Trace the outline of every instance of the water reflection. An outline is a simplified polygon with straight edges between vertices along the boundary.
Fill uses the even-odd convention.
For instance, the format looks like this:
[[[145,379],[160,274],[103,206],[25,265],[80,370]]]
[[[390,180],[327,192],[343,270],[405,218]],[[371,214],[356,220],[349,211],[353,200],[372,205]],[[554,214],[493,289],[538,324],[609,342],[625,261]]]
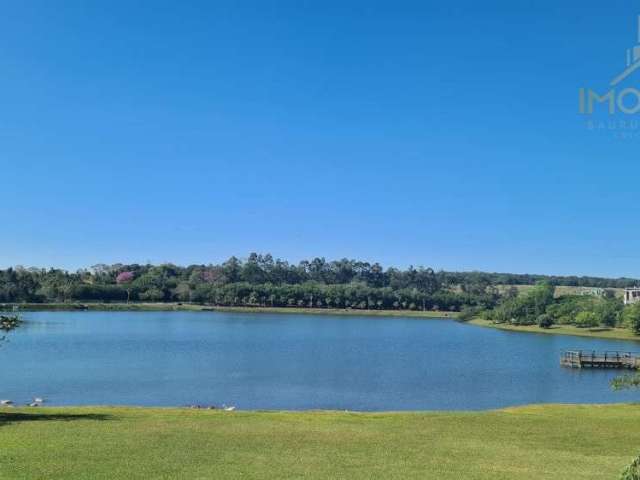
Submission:
[[[27,323],[11,335],[11,343],[0,349],[0,358],[14,366],[0,372],[0,396],[25,402],[34,396],[45,396],[52,404],[116,404],[174,406],[193,404],[234,404],[247,409],[313,409],[320,408],[362,410],[482,409],[541,402],[600,403],[637,400],[640,396],[634,392],[612,392],[607,383],[619,372],[561,369],[558,358],[562,349],[639,350],[628,342],[545,335],[529,335],[464,325],[448,320],[195,312],[39,312],[26,314]]]

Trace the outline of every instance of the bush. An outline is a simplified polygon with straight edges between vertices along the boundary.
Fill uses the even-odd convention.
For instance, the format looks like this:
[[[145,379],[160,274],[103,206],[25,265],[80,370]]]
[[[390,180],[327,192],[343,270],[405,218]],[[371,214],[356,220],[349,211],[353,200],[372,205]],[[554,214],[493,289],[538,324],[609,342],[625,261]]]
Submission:
[[[620,477],[620,480],[640,480],[640,457],[638,457],[623,471]]]
[[[549,328],[554,324],[554,320],[552,316],[548,314],[541,314],[537,319],[537,323],[540,328],[548,329]]]
[[[164,300],[165,295],[163,291],[157,288],[152,288],[139,294],[140,300],[145,301],[159,302]]]
[[[462,322],[468,322],[481,313],[481,309],[476,307],[464,307],[461,311],[458,316],[458,320]]]
[[[20,318],[16,315],[0,315],[0,331],[7,332],[13,330],[19,326],[21,322]]]
[[[577,314],[575,318],[575,325],[579,328],[585,328],[596,327],[599,325],[598,316],[593,312],[588,311],[584,311]]]
[[[625,307],[622,315],[623,323],[629,328],[636,334],[640,334],[640,303],[635,304]]]
[[[605,299],[595,305],[594,312],[598,317],[599,323],[608,327],[614,327],[618,324],[623,308],[623,302],[618,299]]]

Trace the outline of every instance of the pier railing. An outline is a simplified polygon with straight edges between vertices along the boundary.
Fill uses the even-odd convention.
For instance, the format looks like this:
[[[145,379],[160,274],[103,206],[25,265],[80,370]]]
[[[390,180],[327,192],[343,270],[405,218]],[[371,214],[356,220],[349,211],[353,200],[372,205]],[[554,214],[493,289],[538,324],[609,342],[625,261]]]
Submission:
[[[608,351],[574,350],[562,352],[560,362],[562,366],[574,368],[621,368],[636,369],[640,368],[640,355],[630,352]]]

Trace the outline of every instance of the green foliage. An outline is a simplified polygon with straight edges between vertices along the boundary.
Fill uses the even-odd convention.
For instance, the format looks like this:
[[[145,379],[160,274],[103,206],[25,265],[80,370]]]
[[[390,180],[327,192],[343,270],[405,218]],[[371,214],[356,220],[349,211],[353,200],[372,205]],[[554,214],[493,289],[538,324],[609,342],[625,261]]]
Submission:
[[[545,313],[547,307],[554,302],[555,287],[547,282],[541,282],[533,289],[525,295],[525,300],[529,302],[534,308],[534,312],[539,315]]]
[[[546,313],[546,309],[554,300],[554,294],[555,288],[548,283],[543,282],[525,294],[512,298],[505,299],[493,312],[490,316],[490,319],[497,323],[510,323],[516,325],[535,325],[540,315]]]
[[[477,307],[471,307],[467,306],[463,307],[460,313],[457,317],[459,321],[466,322],[470,321],[477,316],[481,315],[482,310]]]
[[[472,283],[488,282],[493,285],[535,285],[540,282],[546,282],[552,285],[557,286],[587,287],[608,289],[613,288],[629,288],[640,284],[640,280],[628,278],[619,278],[615,279],[598,277],[556,276],[525,274],[495,273],[477,272],[446,272],[446,279],[448,283],[460,285],[467,282]]]
[[[22,320],[16,315],[0,315],[0,331],[5,332],[9,332],[13,330],[19,326]]]
[[[625,307],[622,315],[623,322],[626,327],[631,329],[635,333],[640,335],[640,303],[636,303]]]
[[[250,306],[392,310],[434,310],[457,311],[466,306],[480,309],[493,308],[499,297],[496,289],[486,280],[471,276],[461,288],[451,285],[448,274],[427,268],[385,269],[378,264],[345,259],[329,262],[320,257],[294,265],[271,256],[252,253],[244,262],[234,257],[219,265],[196,265],[181,267],[169,264],[159,265],[96,265],[90,270],[82,270],[72,273],[61,270],[17,269],[0,270],[0,302],[13,303],[124,302],[133,301],[156,302],[189,302],[222,306]]]
[[[538,315],[537,323],[540,328],[544,328],[547,329],[554,325],[554,320],[552,316],[546,313],[539,316]]]
[[[583,311],[578,313],[575,319],[575,326],[582,328],[590,328],[598,326],[599,324],[597,315],[593,312],[589,311]]]
[[[145,301],[156,302],[160,302],[165,300],[165,295],[164,291],[157,287],[152,286],[147,289],[141,292],[140,292],[138,296],[140,300]]]
[[[629,375],[625,375],[617,377],[611,381],[611,387],[615,390],[623,390],[639,388],[640,386],[640,373]]]
[[[0,315],[0,344],[7,339],[8,333],[14,330],[19,327],[22,322],[19,316],[15,315]]]
[[[622,313],[624,306],[621,301],[612,297],[604,297],[606,298],[596,303],[594,310],[594,312],[597,316],[598,324],[609,327],[616,327],[620,322]]]
[[[636,457],[630,465],[625,468],[620,477],[620,480],[640,480],[640,457]]]
[[[483,318],[498,323],[507,323],[513,325],[537,325],[543,328],[548,328],[554,324],[563,325],[573,325],[580,328],[591,328],[600,326],[612,328],[624,325],[630,329],[636,334],[640,335],[640,304],[625,307],[620,299],[610,294],[606,294],[602,296],[582,295],[567,295],[557,298],[553,297],[553,288],[547,283],[543,283],[523,295],[513,297],[513,293],[505,296],[497,307],[483,314]]]
[[[598,299],[588,296],[570,295],[572,296],[565,296],[558,299],[551,305],[547,308],[547,313],[551,315],[557,324],[574,324],[579,313],[587,311],[593,311],[595,310]]]

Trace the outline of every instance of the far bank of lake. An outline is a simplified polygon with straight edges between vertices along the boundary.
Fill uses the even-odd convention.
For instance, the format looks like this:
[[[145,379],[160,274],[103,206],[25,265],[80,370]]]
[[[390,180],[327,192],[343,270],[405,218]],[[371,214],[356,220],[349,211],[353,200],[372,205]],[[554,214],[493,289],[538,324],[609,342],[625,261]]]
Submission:
[[[133,302],[129,303],[38,303],[0,304],[0,310],[12,311],[15,307],[18,311],[117,311],[122,312],[151,311],[184,311],[205,312],[209,311],[247,313],[298,314],[346,316],[404,317],[423,318],[450,318],[454,319],[459,316],[459,312],[407,310],[375,310],[353,309],[317,308],[285,307],[269,307],[265,306],[243,307],[208,305],[190,303],[158,302],[153,303],[145,302]]]
[[[187,303],[163,302],[133,302],[131,303],[43,303],[0,304],[0,311],[5,310],[10,311],[15,307],[20,312],[72,311],[121,312],[157,312],[168,311],[249,313],[262,314],[313,315],[381,317],[395,317],[437,319],[450,319],[455,320],[459,318],[459,312],[404,310],[373,310],[287,307],[241,307],[217,306]],[[580,328],[570,325],[555,325],[547,329],[540,328],[536,325],[526,326],[520,326],[504,324],[498,324],[478,318],[465,323],[473,325],[515,332],[557,335],[564,335],[640,342],[640,336],[635,335],[630,330],[622,328]]]
[[[553,335],[562,335],[584,337],[640,342],[640,336],[634,334],[631,330],[624,328],[609,328],[605,327],[599,328],[581,328],[571,325],[554,325],[549,328],[542,328],[536,325],[529,325],[521,326],[506,324],[500,324],[485,320],[476,318],[466,323],[478,326],[514,332]]]

